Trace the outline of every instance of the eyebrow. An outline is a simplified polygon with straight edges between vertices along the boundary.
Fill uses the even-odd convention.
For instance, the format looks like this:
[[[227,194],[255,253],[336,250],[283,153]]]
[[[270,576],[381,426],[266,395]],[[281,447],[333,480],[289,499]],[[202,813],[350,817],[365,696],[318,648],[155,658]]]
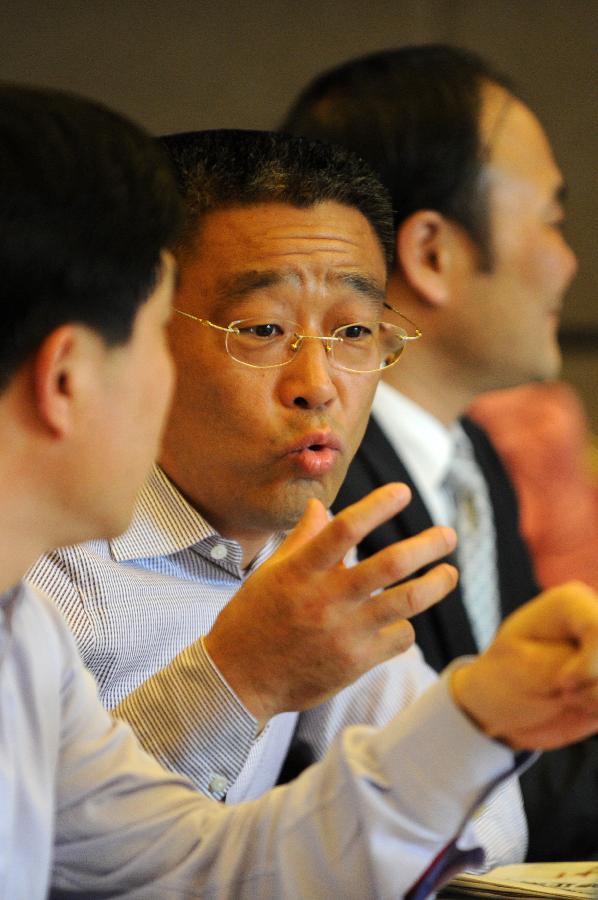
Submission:
[[[231,300],[243,299],[253,293],[273,286],[286,284],[301,285],[301,277],[295,269],[288,269],[262,270],[253,270],[239,273],[223,281],[219,287],[217,308],[225,307]],[[332,272],[328,280],[332,282],[343,286],[378,305],[384,302],[386,295],[384,287],[374,278],[366,274],[344,271]]]

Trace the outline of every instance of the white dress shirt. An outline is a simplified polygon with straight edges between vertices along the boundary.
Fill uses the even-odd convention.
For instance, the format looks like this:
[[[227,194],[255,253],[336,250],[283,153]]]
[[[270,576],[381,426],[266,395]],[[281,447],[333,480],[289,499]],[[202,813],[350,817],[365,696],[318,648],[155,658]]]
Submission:
[[[99,704],[93,681],[84,670],[71,637],[55,607],[26,585],[0,597],[0,900],[43,900],[50,885],[79,897],[110,896],[148,900],[181,897],[280,900],[287,898],[395,898],[403,895],[451,837],[459,831],[476,799],[513,767],[513,756],[504,746],[483,736],[453,705],[445,679],[435,683],[423,697],[380,732],[366,726],[350,729],[334,743],[325,761],[312,767],[293,783],[250,802],[227,807],[201,796],[182,777],[163,771],[154,760],[140,750],[127,726],[112,720]],[[465,849],[476,845],[474,830],[467,826],[458,843]]]
[[[241,548],[236,542],[223,539],[186,501],[158,467],[143,489],[130,529],[116,540],[92,542],[57,551],[39,562],[27,577],[51,596],[67,618],[85,662],[98,681],[103,704],[130,723],[144,748],[168,767],[187,776],[206,795],[231,802],[258,797],[275,784],[296,724],[298,737],[308,742],[316,760],[322,758],[344,727],[363,723],[380,726],[409,705],[438,678],[415,647],[374,669],[322,705],[301,714],[289,713],[274,717],[258,737],[256,723],[212,663],[200,640],[248,573],[241,569]],[[520,861],[525,856],[527,833],[519,786],[514,779],[495,798],[478,828],[491,863]],[[248,571],[252,571],[279,544],[281,535],[269,542]]]
[[[454,513],[449,495],[443,487],[449,468],[453,452],[453,438],[451,432],[437,419],[386,382],[379,383],[372,406],[372,415],[387,439],[408,470],[434,523],[446,525],[453,521]]]
[[[457,526],[455,500],[447,488],[447,477],[456,453],[456,446],[460,441],[470,448],[467,464],[473,469],[472,478],[479,501],[479,507],[485,511],[485,552],[476,558],[478,581],[474,581],[474,593],[465,589],[472,584],[468,569],[462,570],[462,589],[463,601],[478,647],[482,649],[489,643],[500,623],[501,615],[496,540],[492,506],[486,480],[477,463],[468,437],[458,421],[448,429],[432,415],[387,383],[381,382],[377,389],[372,408],[372,415],[410,474],[434,524]],[[467,533],[461,533],[460,538],[467,553]],[[478,537],[475,552],[482,550]]]

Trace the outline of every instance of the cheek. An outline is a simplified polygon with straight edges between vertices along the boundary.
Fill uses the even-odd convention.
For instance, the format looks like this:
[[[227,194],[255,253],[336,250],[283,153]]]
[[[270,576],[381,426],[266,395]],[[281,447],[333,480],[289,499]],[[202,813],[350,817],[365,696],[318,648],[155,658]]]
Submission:
[[[542,294],[556,295],[567,285],[575,270],[575,258],[572,252],[559,233],[552,231],[544,234],[531,236],[527,241],[520,244],[513,262],[513,270],[519,282],[529,294],[536,296],[538,300],[542,300]]]
[[[346,383],[343,387],[341,395],[347,423],[347,433],[355,450],[361,440],[368,420],[375,391],[380,379],[378,375],[371,379],[355,375],[353,381]]]

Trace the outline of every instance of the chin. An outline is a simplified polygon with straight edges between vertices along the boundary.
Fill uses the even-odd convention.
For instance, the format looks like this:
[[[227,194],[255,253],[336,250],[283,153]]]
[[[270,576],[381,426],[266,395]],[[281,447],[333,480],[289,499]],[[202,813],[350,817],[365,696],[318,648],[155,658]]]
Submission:
[[[308,500],[314,498],[321,501],[325,508],[329,507],[336,494],[332,492],[320,482],[316,482],[309,480],[293,484],[293,489],[286,492],[284,496],[278,498],[278,502],[274,501],[268,509],[267,513],[269,520],[269,529],[273,531],[288,531],[295,527],[304,514]]]

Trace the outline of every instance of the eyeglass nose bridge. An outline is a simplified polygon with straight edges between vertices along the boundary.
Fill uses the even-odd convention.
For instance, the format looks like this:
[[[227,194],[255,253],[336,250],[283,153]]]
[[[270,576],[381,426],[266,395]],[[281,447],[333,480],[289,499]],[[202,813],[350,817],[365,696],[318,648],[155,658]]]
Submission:
[[[342,338],[336,337],[333,335],[326,336],[310,335],[306,335],[294,332],[294,340],[290,343],[290,349],[295,353],[300,350],[304,340],[314,340],[323,342],[327,354],[331,356],[333,348],[333,342],[342,341]]]

